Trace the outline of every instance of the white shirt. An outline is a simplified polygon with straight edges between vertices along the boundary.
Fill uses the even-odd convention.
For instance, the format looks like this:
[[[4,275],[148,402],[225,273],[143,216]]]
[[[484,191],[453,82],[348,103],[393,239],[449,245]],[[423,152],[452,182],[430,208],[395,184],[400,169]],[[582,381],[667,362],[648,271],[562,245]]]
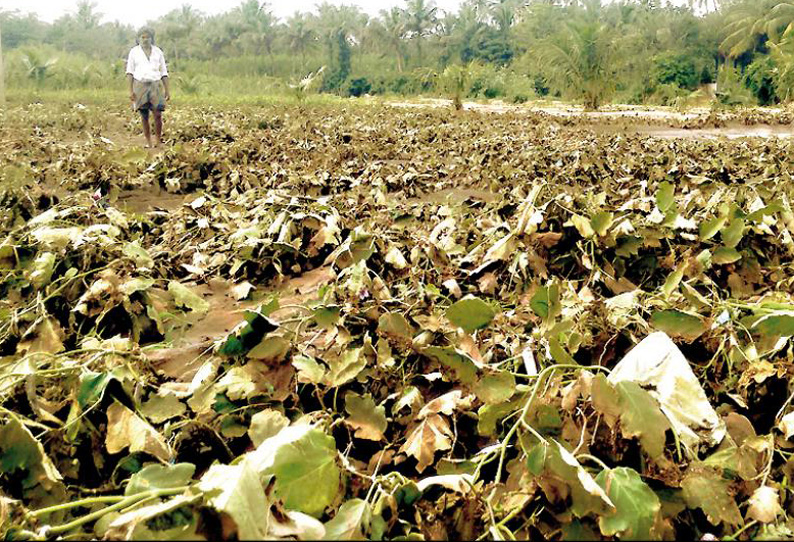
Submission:
[[[132,74],[134,79],[143,82],[149,82],[158,81],[163,77],[168,76],[164,55],[161,49],[156,46],[152,45],[150,56],[148,58],[140,45],[136,45],[130,51],[128,56],[126,74]]]

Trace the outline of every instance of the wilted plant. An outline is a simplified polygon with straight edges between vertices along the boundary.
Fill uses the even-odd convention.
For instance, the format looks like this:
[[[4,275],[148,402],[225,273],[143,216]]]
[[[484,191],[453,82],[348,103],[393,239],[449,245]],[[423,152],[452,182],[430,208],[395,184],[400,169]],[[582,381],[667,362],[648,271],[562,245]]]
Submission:
[[[463,105],[462,100],[468,91],[468,87],[472,72],[470,65],[451,65],[446,68],[441,76],[441,84],[445,91],[450,95],[453,102],[453,106],[456,111],[463,110]]]
[[[292,83],[288,85],[296,99],[301,105],[305,100],[307,95],[321,83],[321,76],[325,70],[325,66],[323,66],[315,72],[310,73],[296,83]]]

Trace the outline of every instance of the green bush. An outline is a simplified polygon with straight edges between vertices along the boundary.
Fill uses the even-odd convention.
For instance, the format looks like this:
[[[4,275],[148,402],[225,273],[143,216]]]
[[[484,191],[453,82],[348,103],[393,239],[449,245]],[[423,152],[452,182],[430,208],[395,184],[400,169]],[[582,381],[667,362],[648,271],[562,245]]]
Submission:
[[[372,88],[372,84],[364,77],[360,77],[352,80],[348,88],[348,96],[358,97],[371,92]]]
[[[683,53],[663,53],[655,57],[653,61],[652,76],[653,82],[659,85],[668,85],[672,84],[684,89],[695,90],[700,83],[702,78],[691,55]]]
[[[776,66],[774,61],[770,56],[764,55],[756,58],[747,68],[745,74],[745,84],[755,97],[760,105],[768,105],[778,101],[777,91],[775,78]]]

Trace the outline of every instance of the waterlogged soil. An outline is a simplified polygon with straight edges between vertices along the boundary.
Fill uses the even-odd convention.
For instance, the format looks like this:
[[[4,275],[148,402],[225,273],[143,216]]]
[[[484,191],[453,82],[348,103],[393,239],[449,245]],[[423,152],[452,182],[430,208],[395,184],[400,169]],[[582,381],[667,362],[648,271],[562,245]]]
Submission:
[[[80,539],[477,539],[654,539],[779,538],[794,533],[792,492],[780,491],[791,478],[794,414],[791,410],[794,225],[791,140],[785,137],[788,119],[754,115],[675,117],[633,108],[584,116],[575,107],[494,105],[451,114],[439,105],[427,109],[391,108],[174,110],[167,120],[168,147],[142,153],[134,122],[102,111],[13,111],[0,133],[0,269],[0,537],[60,533]],[[681,354],[693,376],[676,409],[685,414],[705,411],[718,424],[681,440],[665,416],[655,386],[604,377],[642,340],[666,335],[664,355]],[[129,503],[128,509],[71,508],[89,496]],[[40,513],[55,504],[61,514]]]
[[[693,107],[684,112],[670,108],[623,105],[614,105],[606,106],[598,111],[584,111],[581,107],[568,104],[555,103],[547,104],[509,104],[497,101],[487,103],[471,102],[464,102],[463,107],[465,111],[501,114],[521,114],[542,113],[563,119],[577,118],[584,121],[582,125],[600,133],[623,133],[671,139],[716,139],[723,137],[734,139],[746,137],[755,138],[794,138],[794,128],[789,124],[779,125],[730,123],[722,127],[702,129],[698,128],[686,129],[661,125],[666,121],[687,122],[709,114],[709,109],[704,107]],[[443,99],[424,99],[410,102],[389,102],[388,105],[398,108],[451,108],[453,102]],[[780,108],[757,108],[771,115],[781,112]],[[618,124],[602,123],[606,120],[611,121],[620,120]]]

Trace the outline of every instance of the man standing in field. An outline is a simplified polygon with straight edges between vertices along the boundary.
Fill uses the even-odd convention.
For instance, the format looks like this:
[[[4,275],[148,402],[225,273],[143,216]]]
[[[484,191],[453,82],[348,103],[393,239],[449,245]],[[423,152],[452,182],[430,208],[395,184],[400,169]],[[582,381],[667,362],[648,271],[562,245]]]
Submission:
[[[144,134],[147,148],[152,147],[149,119],[150,110],[154,116],[155,138],[154,147],[160,147],[162,136],[162,113],[165,109],[165,102],[170,100],[170,94],[167,70],[164,55],[161,49],[154,45],[155,34],[150,28],[144,27],[138,32],[137,45],[132,48],[128,56],[126,71],[133,110],[138,110],[141,116]]]

